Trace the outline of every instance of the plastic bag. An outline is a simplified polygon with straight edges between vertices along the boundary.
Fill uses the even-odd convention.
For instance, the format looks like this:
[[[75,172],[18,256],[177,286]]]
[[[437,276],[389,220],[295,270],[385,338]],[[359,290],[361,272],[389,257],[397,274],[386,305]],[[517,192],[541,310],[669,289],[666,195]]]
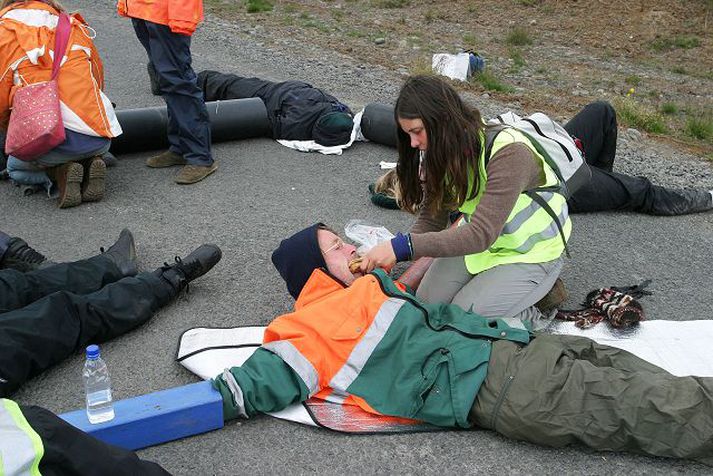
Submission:
[[[361,220],[349,220],[345,227],[345,233],[348,238],[360,245],[356,252],[360,255],[363,255],[376,245],[381,242],[392,239],[394,236],[389,230],[382,226],[372,225]]]

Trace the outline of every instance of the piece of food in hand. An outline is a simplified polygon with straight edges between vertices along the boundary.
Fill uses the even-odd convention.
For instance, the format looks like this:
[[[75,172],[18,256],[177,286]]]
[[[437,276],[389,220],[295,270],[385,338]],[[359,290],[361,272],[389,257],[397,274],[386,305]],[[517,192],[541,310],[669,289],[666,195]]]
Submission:
[[[363,258],[359,257],[359,258],[354,259],[349,262],[348,266],[351,273],[356,273],[361,271],[361,265]]]

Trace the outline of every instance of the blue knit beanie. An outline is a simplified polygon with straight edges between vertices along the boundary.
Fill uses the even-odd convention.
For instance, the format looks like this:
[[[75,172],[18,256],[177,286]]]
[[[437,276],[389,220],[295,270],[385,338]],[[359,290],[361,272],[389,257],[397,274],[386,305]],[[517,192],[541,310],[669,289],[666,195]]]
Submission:
[[[317,230],[325,225],[319,222],[296,233],[290,237],[281,241],[280,245],[272,254],[272,262],[286,283],[289,293],[296,299],[312,273],[316,268],[326,268],[326,263],[319,247],[317,236]]]

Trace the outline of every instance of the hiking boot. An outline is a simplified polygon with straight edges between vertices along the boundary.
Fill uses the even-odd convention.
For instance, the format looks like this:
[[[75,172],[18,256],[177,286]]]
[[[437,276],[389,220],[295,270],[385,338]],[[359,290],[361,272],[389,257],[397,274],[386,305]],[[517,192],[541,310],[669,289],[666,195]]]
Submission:
[[[159,84],[158,75],[152,62],[148,62],[147,65],[147,69],[150,82],[150,89],[152,94],[156,96],[161,96],[161,90]]]
[[[219,262],[222,256],[222,253],[219,247],[213,244],[203,244],[183,259],[177,256],[175,258],[175,263],[171,265],[164,263],[164,266],[156,270],[155,274],[169,283],[177,293],[188,286],[188,283],[205,274]]]
[[[164,168],[173,166],[178,165],[184,165],[188,162],[180,155],[169,150],[162,153],[156,156],[150,157],[146,162],[146,166],[153,168]]]
[[[79,163],[69,162],[56,168],[55,173],[56,182],[58,187],[59,194],[58,203],[58,208],[68,208],[76,206],[80,204],[82,199],[81,186],[84,172],[83,168]]]
[[[125,228],[120,233],[119,237],[115,243],[109,247],[106,251],[101,247],[102,255],[110,258],[124,276],[132,276],[136,275],[138,271],[136,263],[137,258],[134,239],[132,234],[129,230]]]
[[[558,277],[551,290],[539,301],[535,305],[540,311],[546,314],[556,308],[564,302],[569,297],[563,281]]]
[[[81,198],[83,202],[92,202],[99,201],[103,198],[105,190],[106,165],[102,158],[97,156],[92,158],[85,162],[83,169],[84,169],[83,179],[81,189]]]
[[[0,268],[8,268],[23,272],[32,271],[39,268],[44,263],[49,263],[46,257],[31,247],[23,240],[15,237],[14,237],[9,240],[7,249],[0,259]]]
[[[179,174],[176,176],[175,181],[178,184],[191,184],[199,182],[217,170],[218,166],[215,160],[211,165],[207,166],[190,165],[185,165]]]

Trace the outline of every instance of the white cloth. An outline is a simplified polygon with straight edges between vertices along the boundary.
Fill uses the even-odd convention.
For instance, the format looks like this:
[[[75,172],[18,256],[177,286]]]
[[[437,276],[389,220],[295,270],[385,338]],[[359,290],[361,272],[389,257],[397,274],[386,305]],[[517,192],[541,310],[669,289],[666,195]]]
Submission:
[[[348,148],[356,141],[368,141],[363,135],[361,131],[361,119],[365,109],[363,109],[355,115],[353,119],[353,127],[349,142],[343,145],[331,146],[324,146],[319,144],[313,140],[304,141],[292,140],[284,140],[278,139],[277,142],[286,147],[303,152],[318,152],[327,155],[341,155],[344,149]]]

